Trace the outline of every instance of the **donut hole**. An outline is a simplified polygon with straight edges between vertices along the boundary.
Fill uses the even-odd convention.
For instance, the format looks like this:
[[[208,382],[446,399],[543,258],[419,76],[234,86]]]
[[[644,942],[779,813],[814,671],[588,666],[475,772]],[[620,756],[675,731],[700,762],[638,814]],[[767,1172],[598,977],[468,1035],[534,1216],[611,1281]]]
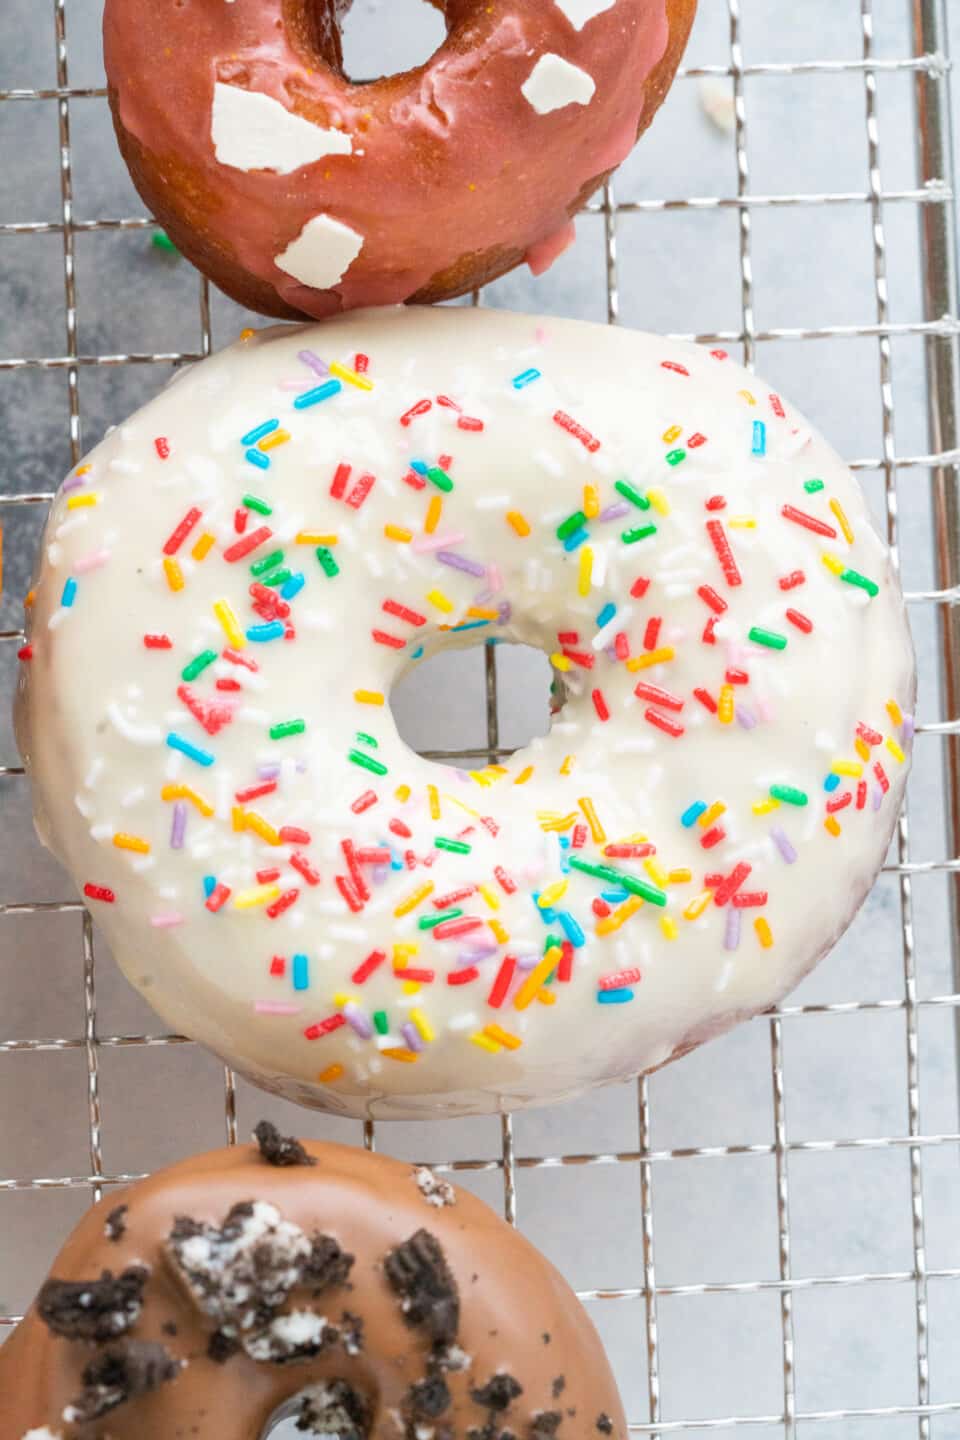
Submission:
[[[368,1397],[344,1380],[332,1379],[310,1384],[285,1400],[270,1416],[260,1434],[259,1440],[302,1440],[303,1436],[325,1436],[329,1440],[367,1440],[373,1425],[374,1413]]]
[[[400,738],[419,756],[455,767],[472,766],[495,756],[503,758],[549,732],[553,715],[562,707],[564,697],[545,653],[537,647],[507,640],[467,647],[450,647],[406,668],[394,683],[388,698]]]
[[[284,23],[289,37],[304,59],[323,62],[354,84],[369,83],[382,77],[402,74],[426,62],[443,43],[447,34],[443,3],[432,0],[389,0],[390,18],[390,52],[387,61],[384,56],[384,0],[355,0],[346,6],[336,0],[284,0]]]

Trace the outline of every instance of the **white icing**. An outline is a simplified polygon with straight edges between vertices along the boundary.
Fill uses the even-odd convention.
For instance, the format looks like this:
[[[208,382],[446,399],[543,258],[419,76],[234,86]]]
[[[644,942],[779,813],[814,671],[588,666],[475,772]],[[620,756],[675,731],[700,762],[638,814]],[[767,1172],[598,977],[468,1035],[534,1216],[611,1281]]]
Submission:
[[[497,1111],[560,1096],[646,1068],[782,998],[842,930],[882,861],[907,772],[885,741],[898,738],[886,701],[912,706],[914,669],[900,592],[854,476],[817,434],[796,454],[797,412],[779,418],[764,383],[701,349],[627,331],[552,320],[502,313],[425,308],[352,314],[312,329],[278,328],[203,362],[93,452],[101,499],[84,534],[64,537],[57,570],[42,563],[29,623],[39,661],[24,667],[18,727],[44,829],[77,881],[110,888],[116,904],[91,903],[117,961],[173,1029],[187,1031],[245,1073],[291,1095],[378,1117]],[[477,780],[413,755],[399,737],[389,707],[358,704],[356,689],[388,693],[419,643],[427,654],[492,635],[555,653],[566,630],[593,665],[558,674],[567,699],[550,732],[504,762],[507,775]],[[218,679],[236,678],[235,717],[211,737],[177,697],[183,667],[203,649],[223,646],[212,605],[226,599],[244,627],[260,622],[250,605],[251,559],[226,563],[233,526],[173,594],[157,562],[163,543],[193,504],[231,518],[248,491],[337,542],[338,576],[324,576],[311,544],[284,543],[287,561],[306,581],[290,605],[297,640],[246,644],[257,675],[221,658],[191,684],[195,697],[212,703]],[[612,936],[599,935],[592,902],[607,885],[564,865],[559,832],[542,830],[539,815],[582,816],[581,797],[591,798],[609,841],[647,834],[663,867],[693,873],[668,885],[665,911],[648,902]],[[489,1009],[486,996],[507,953],[529,974],[549,932],[529,892],[567,880],[560,905],[586,932],[569,981],[554,984],[555,1004]],[[437,550],[387,540],[386,523],[421,537],[433,485],[417,492],[403,481],[411,459],[430,463],[452,455],[439,530],[479,575],[444,564]],[[301,848],[322,876],[313,887],[290,864],[293,848],[231,825],[235,793],[257,782],[257,765],[276,766],[277,791],[249,804],[269,826],[299,826],[312,836]],[[834,760],[854,761],[857,722],[883,733],[866,766],[867,805],[839,811],[840,837],[825,831],[825,778]],[[473,894],[460,906],[481,928],[454,942],[419,929],[433,898],[397,917],[394,908],[428,878],[437,898],[474,881],[487,885],[500,908]],[[769,894],[761,909],[744,909],[738,948],[725,949],[727,910],[711,903],[698,918],[683,917],[710,872],[728,875],[739,862],[753,867],[745,889]],[[350,386],[309,410],[294,409],[302,349],[347,366],[368,354],[373,391]],[[584,500],[584,485],[597,486],[600,506],[626,505],[623,517],[587,523],[595,562],[588,594],[578,588],[581,551],[565,552],[555,530]],[[349,914],[337,886],[343,839],[379,849],[389,837],[402,868],[364,866],[371,897],[361,913]],[[268,866],[299,898],[274,920],[261,907],[206,909],[205,875],[243,893]],[[675,657],[633,672],[592,644],[609,603],[636,659],[653,617]],[[388,960],[361,985],[349,978],[372,950],[412,942],[436,981],[405,995]],[[113,531],[123,563],[83,578],[66,629],[47,631],[76,558]],[[365,1039],[349,1025],[311,1041],[304,1028],[334,1013],[342,991],[366,1014],[386,1010],[391,1037]],[[479,604],[494,566],[510,621],[459,636],[442,629]],[[261,473],[244,461],[240,436],[272,416],[291,434]],[[742,722],[724,726],[693,697],[697,686],[716,696],[731,664],[750,672],[734,697]],[[646,720],[642,681],[681,697],[683,736],[673,739]],[[679,818],[691,803],[723,801],[725,839],[709,850]],[[339,461],[378,478],[359,510],[328,493]],[[632,1003],[598,1005],[597,980],[632,964],[643,970]],[[784,503],[832,524],[837,501],[855,537],[825,539],[782,517]],[[215,814],[186,799],[186,844],[174,851],[166,783],[188,786]],[[388,1055],[420,1009],[434,1034],[413,1064]],[[90,825],[146,838],[155,868],[137,873],[137,856],[88,834]],[[480,433],[458,429],[457,412],[435,402],[405,427],[398,420],[419,399],[446,395],[487,423]],[[727,586],[705,524],[720,517],[743,578]],[[757,816],[751,807],[781,782],[802,789],[810,803]],[[272,954],[309,956],[309,988],[267,973]],[[522,1049],[489,1054],[470,1037],[492,1021],[523,1040]],[[359,730],[375,736],[383,779],[348,761]],[[613,487],[621,478],[668,501],[668,513],[629,505]],[[707,582],[726,603],[713,647],[699,638],[711,612],[697,590]],[[873,600],[828,570],[824,551],[879,584]],[[169,729],[215,758],[206,768],[164,743]],[[754,625],[787,635],[786,651],[766,650],[747,639]],[[429,616],[415,628],[381,609],[388,596]],[[562,411],[602,443],[594,452],[553,420]],[[270,724],[302,717],[304,734],[271,741]],[[891,788],[875,814],[875,760],[881,759]],[[481,972],[471,984],[446,985],[447,973],[470,962]],[[434,847],[468,828],[468,857]],[[152,444],[166,434],[182,463],[161,463]],[[611,860],[618,872],[646,879],[644,860]],[[762,949],[751,921],[762,913],[776,942]],[[765,455],[750,454],[754,420],[765,423]],[[146,632],[171,635],[172,651],[145,649]],[[402,651],[373,642],[373,628],[404,638]],[[113,472],[113,461],[141,467],[136,486]],[[627,545],[621,534],[650,522],[657,533]],[[785,619],[790,606],[813,622],[808,636]],[[521,538],[505,518],[515,508],[533,532]],[[379,803],[359,814],[350,807],[369,788]],[[542,374],[519,391],[510,382],[530,366]],[[778,579],[797,569],[806,581],[785,593]],[[497,864],[517,882],[508,895],[493,877]],[[427,786],[437,786],[442,818],[431,819]],[[601,689],[611,716],[602,724],[591,696]],[[580,854],[603,863],[603,845],[587,840]],[[343,1065],[342,1079],[316,1084],[329,1064]],[[453,612],[435,610],[427,594],[446,594]],[[786,860],[771,833],[777,828],[796,854]],[[50,525],[64,520],[67,497],[57,497]],[[406,870],[403,851],[434,862]],[[407,840],[389,831],[394,818],[411,830]],[[197,473],[210,474],[208,494],[198,496]],[[550,482],[532,455],[551,458]],[[185,463],[218,459],[217,473]]]
[[[554,0],[557,6],[567,18],[576,30],[580,31],[591,20],[600,14],[612,8],[617,0]]]
[[[521,87],[521,92],[533,108],[542,115],[571,104],[587,105],[593,97],[596,87],[594,80],[587,72],[552,52],[545,52],[537,61],[528,77]]]
[[[245,171],[271,170],[281,174],[289,174],[326,156],[350,154],[352,144],[351,137],[343,131],[322,128],[286,109],[280,102],[265,94],[217,82],[215,86],[211,118],[211,135],[217,159],[222,164]]]
[[[303,284],[316,289],[328,289],[339,282],[363,248],[363,237],[348,226],[326,214],[319,214],[307,222],[300,234],[274,261],[279,268]]]

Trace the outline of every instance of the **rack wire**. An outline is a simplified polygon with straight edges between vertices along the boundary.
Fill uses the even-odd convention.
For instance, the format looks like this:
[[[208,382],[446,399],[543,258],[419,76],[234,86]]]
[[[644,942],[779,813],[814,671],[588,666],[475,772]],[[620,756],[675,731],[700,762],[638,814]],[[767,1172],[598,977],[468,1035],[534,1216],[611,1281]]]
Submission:
[[[929,1283],[960,1280],[960,1268],[927,1263],[923,1182],[924,1155],[937,1148],[957,1154],[960,1132],[925,1133],[921,1126],[918,1024],[923,1012],[947,1011],[960,1020],[960,381],[958,298],[946,0],[902,0],[913,21],[912,53],[893,58],[877,55],[873,0],[849,0],[859,8],[860,54],[776,63],[744,63],[742,0],[701,0],[701,7],[725,6],[730,30],[727,63],[685,67],[676,83],[723,80],[732,86],[736,193],[617,202],[612,182],[588,208],[603,221],[607,321],[619,320],[618,221],[628,214],[734,212],[738,227],[740,322],[737,328],[681,338],[740,345],[749,365],[762,341],[858,338],[875,342],[879,361],[882,450],[850,463],[881,475],[887,537],[896,554],[900,529],[896,476],[906,470],[928,474],[933,504],[936,586],[907,593],[910,606],[935,611],[940,635],[943,718],[918,725],[919,746],[935,737],[943,747],[948,836],[941,859],[913,859],[908,813],[902,815],[886,868],[898,887],[902,959],[902,994],[819,1004],[788,1003],[753,1023],[768,1029],[772,1110],[772,1136],[759,1143],[657,1148],[653,1142],[650,1082],[636,1081],[636,1145],[613,1152],[543,1155],[517,1153],[512,1119],[501,1117],[498,1155],[433,1162],[438,1171],[499,1174],[504,1215],[517,1224],[517,1177],[528,1170],[635,1165],[639,1173],[642,1274],[639,1285],[580,1290],[585,1302],[638,1303],[647,1358],[647,1414],[631,1418],[630,1432],[649,1436],[761,1428],[791,1440],[836,1423],[845,1435],[866,1422],[897,1421],[920,1437],[960,1435],[960,1364],[931,1399]],[[777,1278],[667,1285],[658,1280],[653,1197],[657,1168],[667,1163],[749,1155],[772,1157],[775,1174],[778,1251]],[[887,1012],[902,1015],[906,1057],[906,1133],[819,1140],[788,1138],[783,1028],[797,1016]],[[792,1263],[790,1161],[803,1152],[905,1150],[909,1158],[912,1263],[901,1268],[849,1274],[796,1275]],[[665,1413],[659,1308],[666,1297],[764,1293],[778,1299],[782,1405],[764,1413],[671,1418]],[[901,1405],[813,1410],[797,1406],[794,1298],[813,1289],[911,1286],[915,1396]],[[870,324],[759,329],[754,312],[754,216],[787,206],[801,213],[827,206],[867,208],[871,227],[875,318]],[[149,230],[149,217],[77,219],[74,212],[72,107],[106,102],[104,88],[71,85],[67,28],[68,0],[36,5],[36,25],[49,26],[56,67],[54,87],[0,90],[0,102],[56,107],[60,159],[60,215],[50,220],[0,222],[0,237],[61,235],[65,311],[64,345],[57,355],[0,356],[0,371],[66,372],[69,450],[74,464],[81,458],[81,375],[86,369],[186,363],[209,353],[212,344],[210,294],[205,280],[199,286],[199,345],[195,352],[84,353],[79,342],[75,238],[88,232]],[[818,75],[862,76],[868,167],[867,189],[760,195],[751,190],[747,80]],[[54,912],[77,918],[83,1004],[78,1035],[0,1040],[0,1054],[80,1051],[86,1060],[87,1173],[0,1177],[0,1191],[78,1190],[97,1200],[109,1189],[139,1177],[106,1168],[99,1068],[104,1052],[129,1047],[178,1047],[191,1043],[177,1034],[100,1033],[97,1006],[97,943],[89,915],[79,901],[29,897],[0,903],[0,922]],[[954,986],[944,994],[918,995],[913,893],[917,876],[944,875],[950,891]],[[894,73],[911,78],[916,89],[917,185],[883,189],[877,78]],[[915,454],[897,449],[891,368],[893,343],[902,336],[919,336],[925,347],[929,445]],[[892,322],[887,281],[887,216],[895,205],[917,210],[923,289],[923,318]],[[485,647],[486,747],[491,759],[511,752],[501,744],[494,649]],[[237,1085],[229,1068],[223,1078],[225,1136],[230,1144],[238,1140]],[[0,494],[0,521],[16,507],[46,507],[53,495],[45,490]],[[0,799],[27,782],[19,765],[0,763]],[[390,1133],[367,1122],[361,1140],[371,1150]],[[0,631],[0,646],[17,646],[23,638],[18,630]],[[18,1314],[0,1314],[0,1335],[20,1320]],[[424,752],[447,761],[467,752]]]

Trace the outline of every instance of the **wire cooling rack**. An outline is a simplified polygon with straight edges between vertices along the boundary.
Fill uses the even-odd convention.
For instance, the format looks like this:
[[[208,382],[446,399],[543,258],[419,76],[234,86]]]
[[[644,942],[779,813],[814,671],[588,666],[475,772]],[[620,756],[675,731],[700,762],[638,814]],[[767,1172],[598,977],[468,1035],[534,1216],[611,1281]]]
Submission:
[[[924,679],[928,693],[940,693],[940,718],[918,725],[918,747],[940,744],[945,764],[944,839],[936,816],[918,816],[921,859],[914,858],[907,815],[901,819],[885,872],[894,892],[901,984],[893,995],[789,1004],[752,1024],[768,1034],[773,1130],[760,1142],[658,1146],[651,1097],[657,1082],[641,1079],[634,1087],[635,1142],[622,1149],[526,1154],[509,1116],[500,1120],[497,1148],[482,1158],[428,1158],[469,1185],[485,1175],[497,1179],[507,1220],[518,1223],[517,1189],[528,1172],[573,1168],[596,1178],[607,1168],[639,1176],[638,1192],[625,1185],[618,1220],[639,1234],[639,1268],[629,1285],[579,1288],[596,1318],[618,1306],[626,1317],[615,1358],[632,1408],[630,1431],[651,1436],[722,1429],[769,1435],[960,1437],[960,1359],[953,1322],[938,1331],[929,1307],[930,1288],[960,1281],[960,1264],[928,1264],[924,1166],[938,1153],[958,1159],[956,1125],[931,1133],[921,1127],[920,1025],[925,1013],[960,1016],[960,491],[958,487],[958,314],[946,0],[835,0],[855,17],[857,48],[850,53],[759,63],[744,62],[744,14],[757,0],[701,0],[701,10],[724,13],[728,50],[721,63],[686,66],[676,85],[726,85],[735,182],[727,193],[616,201],[612,184],[588,209],[603,238],[604,305],[609,323],[618,323],[624,298],[618,232],[628,216],[733,214],[737,227],[739,323],[689,338],[738,346],[750,365],[760,344],[848,339],[873,346],[879,377],[880,450],[851,463],[879,480],[887,536],[895,551],[910,507],[929,484],[933,567],[927,588],[908,588],[907,601],[937,638],[939,662]],[[38,0],[23,11],[54,52],[55,80],[48,87],[0,90],[0,116],[16,102],[57,117],[60,213],[35,220],[0,220],[0,238],[61,237],[65,330],[61,352],[0,357],[0,378],[22,371],[28,389],[52,371],[66,377],[67,443],[72,464],[81,457],[81,378],[88,372],[182,364],[211,350],[211,297],[205,281],[199,285],[199,343],[195,348],[141,353],[91,353],[81,343],[76,249],[87,233],[150,231],[148,217],[76,216],[71,122],[87,106],[106,106],[101,86],[72,84],[66,25],[86,0]],[[655,1197],[666,1165],[690,1160],[729,1163],[733,1157],[767,1157],[776,1188],[776,1272],[765,1278],[664,1283],[654,1233]],[[898,1045],[906,1039],[904,1126],[832,1139],[791,1138],[783,1028],[801,1017],[884,1014],[903,1022]],[[105,1056],[121,1050],[161,1049],[178,1065],[193,1048],[180,1036],[155,1033],[110,1033],[98,1020],[98,985],[105,983],[93,926],[81,903],[29,893],[8,900],[0,889],[0,930],[18,923],[21,939],[9,953],[30,984],[30,924],[53,912],[75,924],[80,949],[59,959],[82,976],[82,1006],[74,1032],[55,1038],[20,1036],[0,1040],[0,1057],[78,1052],[84,1062],[88,1165],[82,1174],[10,1175],[0,1138],[0,1195],[71,1192],[92,1197],[136,1177],[108,1166],[100,1076]],[[838,1272],[794,1265],[794,1239],[805,1218],[791,1188],[791,1169],[806,1155],[905,1152],[909,1165],[909,1246],[901,1266]],[[759,194],[751,187],[748,88],[766,77],[800,82],[834,75],[861,82],[867,163],[866,188]],[[869,216],[873,320],[866,324],[760,329],[754,307],[755,220],[763,213],[789,209],[796,218],[797,246],[816,247],[816,216],[847,207]],[[900,1403],[818,1407],[802,1403],[803,1345],[795,1346],[796,1307],[805,1296],[854,1289],[879,1297],[892,1287],[912,1296],[901,1344],[910,1351],[909,1393]],[[779,1399],[774,1406],[697,1414],[668,1379],[678,1372],[662,1334],[664,1305],[675,1298],[762,1297],[774,1306],[764,1323],[775,1325]],[[916,182],[895,188],[882,184],[878,83],[898,76],[915,89]],[[941,878],[950,908],[944,938],[953,955],[953,982],[941,993],[919,993],[914,901],[919,878]],[[904,455],[896,447],[893,347],[909,336],[924,348],[927,443]],[[905,209],[915,213],[919,229],[912,262],[922,277],[922,313],[903,321],[893,318],[888,290],[888,217]],[[478,748],[503,755],[495,651],[484,649],[485,740]],[[0,815],[24,815],[25,776],[12,755],[0,767]],[[47,489],[22,491],[1,481],[0,524],[52,499]],[[222,1077],[226,1139],[238,1140],[238,1085],[229,1069]],[[9,1118],[38,1071],[22,1080],[6,1069],[3,1108]],[[63,1234],[36,1208],[42,1252],[52,1256]],[[355,1139],[393,1149],[394,1129],[367,1124]],[[884,27],[903,35],[912,19],[912,46],[891,53]],[[0,629],[0,662],[17,648],[22,634]],[[898,480],[910,473],[907,508],[898,506]],[[804,8],[782,2],[785,27]],[[0,1313],[0,1335],[21,1317]],[[945,1357],[932,1384],[931,1353]],[[592,1240],[589,1234],[579,1243],[588,1267]],[[428,1144],[429,1131],[418,1127],[413,1145]],[[0,678],[14,675],[15,665],[0,663]],[[318,1117],[298,1116],[311,1134]],[[813,45],[819,32],[812,24],[804,36]],[[451,749],[424,753],[455,759]]]

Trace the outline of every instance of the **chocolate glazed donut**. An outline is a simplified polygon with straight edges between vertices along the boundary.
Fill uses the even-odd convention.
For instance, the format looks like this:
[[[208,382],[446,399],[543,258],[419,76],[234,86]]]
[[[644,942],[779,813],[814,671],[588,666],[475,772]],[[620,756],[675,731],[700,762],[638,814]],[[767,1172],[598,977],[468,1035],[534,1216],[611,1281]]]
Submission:
[[[261,1122],[257,1146],[233,1147],[181,1162],[88,1210],[63,1249],[30,1311],[0,1355],[0,1440],[21,1440],[29,1433],[44,1440],[258,1440],[278,1415],[291,1415],[304,1434],[366,1440],[627,1440],[625,1417],[598,1336],[566,1283],[529,1243],[471,1194],[455,1188],[429,1171],[342,1146],[296,1142]]]
[[[446,0],[447,39],[426,63],[407,72],[357,85],[343,73],[340,22],[350,0],[105,0],[105,59],[116,132],[135,185],[179,249],[232,298],[262,313],[287,318],[328,315],[359,306],[444,300],[490,281],[525,260],[539,274],[572,241],[572,217],[626,155],[653,117],[673,80],[693,19],[697,0]]]

